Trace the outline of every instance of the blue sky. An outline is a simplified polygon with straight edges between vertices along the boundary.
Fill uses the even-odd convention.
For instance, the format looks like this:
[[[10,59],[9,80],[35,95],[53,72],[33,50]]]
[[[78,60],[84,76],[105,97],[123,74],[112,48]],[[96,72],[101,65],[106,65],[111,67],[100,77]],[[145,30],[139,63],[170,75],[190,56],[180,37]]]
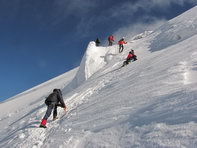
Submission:
[[[127,32],[131,32],[130,35],[134,35],[148,29],[151,29],[178,15],[191,8],[197,4],[196,0],[112,0],[36,0],[0,0],[0,68],[0,91],[0,101],[4,100],[26,90],[46,81],[70,70],[79,65],[87,45],[89,41],[94,40],[99,37],[104,44],[108,35],[114,34],[118,41],[119,36],[126,35]]]

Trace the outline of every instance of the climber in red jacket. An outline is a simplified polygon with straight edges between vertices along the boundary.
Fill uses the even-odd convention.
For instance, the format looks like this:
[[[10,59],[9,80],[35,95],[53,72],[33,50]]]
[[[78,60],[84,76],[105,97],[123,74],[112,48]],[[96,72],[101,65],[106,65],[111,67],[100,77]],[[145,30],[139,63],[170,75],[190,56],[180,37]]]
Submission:
[[[108,38],[109,46],[112,46],[113,44],[114,39],[113,35],[110,35]]]
[[[124,48],[124,44],[126,44],[128,43],[124,41],[124,36],[121,40],[120,39],[118,43],[119,45],[119,53],[121,53],[122,52]]]
[[[137,56],[134,54],[134,50],[131,50],[128,55],[126,59],[126,61],[124,61],[122,67],[125,67],[123,66],[127,65],[132,61],[130,60],[136,61],[137,60]]]

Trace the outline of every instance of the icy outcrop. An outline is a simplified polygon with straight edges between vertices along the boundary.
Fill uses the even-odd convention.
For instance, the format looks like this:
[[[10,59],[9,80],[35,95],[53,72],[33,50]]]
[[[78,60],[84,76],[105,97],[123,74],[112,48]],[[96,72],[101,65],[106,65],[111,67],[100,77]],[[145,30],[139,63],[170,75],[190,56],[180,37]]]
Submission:
[[[171,20],[160,27],[156,30],[154,31],[154,35],[156,36],[151,45],[151,51],[155,51],[163,49],[167,47],[175,44],[191,37],[196,34],[197,34],[197,16],[196,14],[197,10],[197,6],[192,9]]]
[[[105,56],[107,52],[106,48],[101,47],[97,47],[95,46],[95,42],[91,41],[93,42],[90,42],[80,64],[79,70],[78,71],[76,75],[77,83],[80,84],[86,80],[93,74],[100,69],[106,64],[105,57]]]
[[[102,68],[112,59],[114,55],[116,55],[118,51],[114,46],[106,47],[96,47],[95,42],[93,41],[91,41],[88,45],[85,53],[83,57],[76,75],[70,84],[64,88],[64,92],[66,93],[79,86],[80,85],[89,78],[95,73]]]

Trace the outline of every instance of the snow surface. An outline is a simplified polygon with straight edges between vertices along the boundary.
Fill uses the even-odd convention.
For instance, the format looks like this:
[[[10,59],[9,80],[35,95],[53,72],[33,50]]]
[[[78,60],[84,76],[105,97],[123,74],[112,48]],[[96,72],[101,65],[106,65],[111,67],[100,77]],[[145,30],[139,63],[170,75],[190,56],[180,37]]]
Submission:
[[[197,7],[194,8],[171,20],[154,31],[143,33],[129,40],[123,53],[119,54],[117,45],[110,47],[95,47],[94,43],[90,42],[88,46],[79,68],[75,69],[16,96],[0,104],[0,147],[5,148],[45,148],[49,147],[54,148],[131,148],[136,147],[145,148],[182,148],[186,147],[197,148],[197,43],[197,15],[196,17]],[[62,88],[65,102],[68,107],[68,111],[65,116],[62,109],[58,109],[60,119],[53,122],[50,116],[46,129],[37,128],[46,110],[44,103],[45,97],[51,92],[53,88]],[[138,59],[127,66],[120,68],[130,49],[134,49]]]

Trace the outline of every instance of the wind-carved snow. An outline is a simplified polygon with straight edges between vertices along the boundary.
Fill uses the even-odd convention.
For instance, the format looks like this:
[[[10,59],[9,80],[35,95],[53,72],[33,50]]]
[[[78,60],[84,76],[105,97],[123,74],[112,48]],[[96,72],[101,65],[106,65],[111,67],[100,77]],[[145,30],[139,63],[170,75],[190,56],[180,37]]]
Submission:
[[[96,46],[94,41],[91,41],[88,45],[85,53],[80,64],[80,66],[76,74],[76,75],[72,81],[69,85],[65,87],[63,91],[66,93],[76,88],[89,78],[95,73],[105,66],[116,54],[117,56],[118,51],[114,46],[108,47],[96,47]]]
[[[184,75],[184,84],[188,84],[195,83],[197,82],[197,52],[193,52],[191,56],[191,61],[187,63],[186,61],[185,64],[185,71],[183,75]]]
[[[146,31],[133,37],[132,40],[138,40],[143,38],[151,34],[153,31]]]
[[[173,45],[186,39],[193,36],[193,35],[197,34],[197,16],[196,18],[197,7],[192,8],[194,9],[188,11],[181,15],[171,20],[165,24],[160,27],[156,30],[155,31],[156,36],[151,46],[151,51],[157,51],[163,49],[164,49],[169,46]]]
[[[102,147],[111,148],[128,148],[132,147],[169,148],[189,147],[193,148],[197,147],[197,80],[196,76],[197,66],[197,36],[195,30],[197,16],[192,14],[196,13],[197,6],[149,34],[144,35],[140,33],[138,40],[129,39],[123,53],[119,54],[117,45],[106,47],[96,47],[94,42],[90,42],[80,65],[78,72],[75,70],[52,80],[30,90],[0,104],[0,147],[8,148],[12,147],[21,148],[25,148],[29,147],[36,148],[48,147],[55,148],[98,148]],[[40,121],[44,115],[47,108],[44,102],[46,96],[51,92],[54,87],[63,89],[63,94],[64,100],[68,108],[67,114],[64,114],[63,110],[58,107],[58,120],[52,122],[52,116],[48,120],[47,129],[38,128]],[[131,48],[135,50],[138,60],[122,68],[120,68],[127,55]],[[182,30],[181,34],[175,34]]]
[[[186,85],[187,84],[196,83],[197,81],[197,52],[193,52],[189,60],[185,61],[181,61],[175,66],[174,66],[167,71],[171,74],[168,81],[168,84],[176,84],[181,83]]]
[[[90,42],[84,55],[81,62],[80,67],[76,75],[77,83],[80,84],[89,78],[93,74],[100,69],[105,66],[107,62],[106,59],[106,54],[109,50],[105,47],[97,47],[95,46],[95,42],[91,41],[93,42]]]

